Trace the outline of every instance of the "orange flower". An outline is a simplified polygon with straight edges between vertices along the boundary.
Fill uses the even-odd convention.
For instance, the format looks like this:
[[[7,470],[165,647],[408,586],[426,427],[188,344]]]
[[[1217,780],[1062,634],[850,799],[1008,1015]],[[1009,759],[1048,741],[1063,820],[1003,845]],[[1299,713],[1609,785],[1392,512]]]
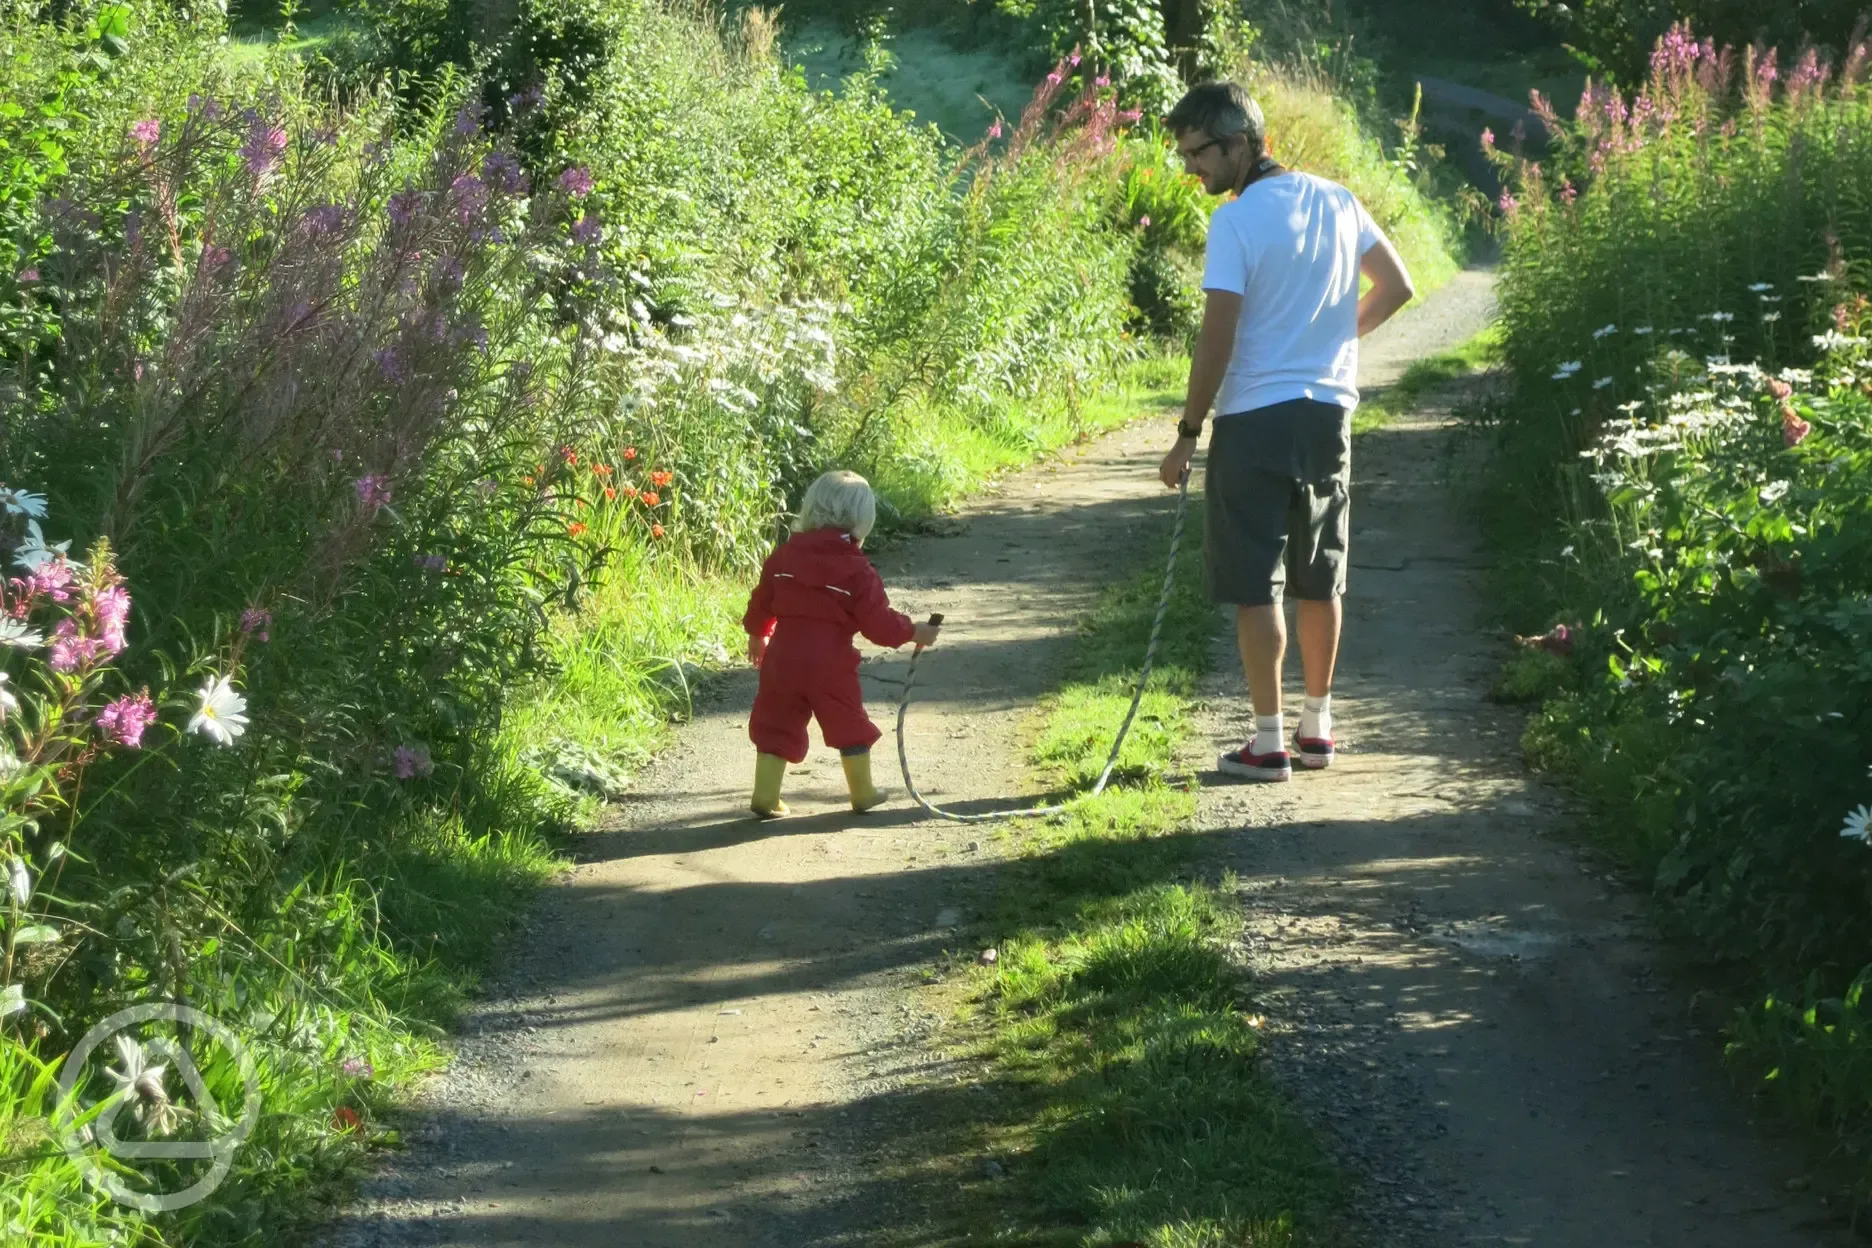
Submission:
[[[575,449],[568,445],[560,447],[560,453],[565,463],[569,466],[576,466],[578,462],[578,455]]]
[[[650,476],[652,484],[660,488],[665,487],[670,484],[673,479],[673,474],[668,471],[654,471]]]
[[[340,1106],[335,1111],[333,1117],[333,1126],[335,1130],[342,1132],[354,1131],[361,1128],[362,1122],[358,1113],[353,1109],[347,1106]]]
[[[654,507],[660,503],[660,496],[654,491],[645,491],[640,495],[645,505]]]
[[[606,486],[603,491],[605,497],[607,501],[614,501],[617,496],[617,490],[613,487]]]
[[[627,486],[624,491],[628,499],[633,499],[637,498],[639,492],[636,487]]]
[[[567,525],[567,531],[570,536],[577,537],[583,535],[587,530],[587,525],[582,522],[575,521]]]
[[[637,451],[634,446],[626,447],[623,453],[623,458],[627,461],[635,460],[637,457]]]
[[[665,533],[664,527],[659,523],[652,525],[651,531],[654,538],[662,538]]]
[[[524,484],[530,487],[535,485],[535,477],[529,474],[522,477],[522,480]]]
[[[610,477],[614,471],[612,467],[606,464],[598,463],[594,463],[591,469],[594,474],[600,477]]]

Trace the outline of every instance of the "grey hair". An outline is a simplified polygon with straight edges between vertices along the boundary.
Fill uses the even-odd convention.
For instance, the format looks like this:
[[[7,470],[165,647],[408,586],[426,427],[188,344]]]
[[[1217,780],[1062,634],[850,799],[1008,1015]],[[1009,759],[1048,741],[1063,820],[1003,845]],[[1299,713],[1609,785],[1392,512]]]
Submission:
[[[845,470],[835,470],[820,476],[807,490],[801,502],[798,515],[792,527],[796,534],[826,527],[837,528],[860,540],[868,536],[875,523],[876,499],[867,481],[861,475]]]
[[[1242,86],[1229,80],[1198,85],[1187,92],[1166,118],[1166,126],[1175,136],[1194,131],[1218,140],[1226,140],[1241,136],[1247,138],[1251,154],[1260,155],[1266,151],[1266,127],[1262,111]]]

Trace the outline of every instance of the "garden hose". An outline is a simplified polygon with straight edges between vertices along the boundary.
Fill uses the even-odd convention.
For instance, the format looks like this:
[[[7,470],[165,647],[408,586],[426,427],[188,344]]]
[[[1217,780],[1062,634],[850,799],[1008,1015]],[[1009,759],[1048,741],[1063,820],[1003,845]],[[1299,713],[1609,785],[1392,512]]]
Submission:
[[[1179,494],[1165,572],[1143,662],[1134,694],[1098,779],[1090,790],[1064,803],[967,814],[952,812],[932,803],[919,792],[912,778],[907,758],[905,716],[913,695],[915,674],[923,647],[913,650],[903,684],[896,716],[896,737],[901,773],[909,796],[929,814],[953,822],[976,823],[1016,817],[1049,815],[1063,812],[1076,803],[1097,797],[1106,788],[1136,715],[1149,680],[1171,594],[1189,494],[1189,473],[1186,467],[1179,481]],[[941,624],[942,614],[931,615],[929,623]]]

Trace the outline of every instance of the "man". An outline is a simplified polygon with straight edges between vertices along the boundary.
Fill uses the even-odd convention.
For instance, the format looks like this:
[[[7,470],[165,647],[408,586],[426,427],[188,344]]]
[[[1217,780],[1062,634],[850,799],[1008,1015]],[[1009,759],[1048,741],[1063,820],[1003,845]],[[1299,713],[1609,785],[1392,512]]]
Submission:
[[[1212,601],[1236,605],[1238,642],[1257,721],[1254,738],[1218,760],[1222,773],[1257,781],[1287,781],[1293,766],[1285,743],[1281,675],[1287,639],[1282,607],[1283,590],[1292,592],[1307,695],[1296,738],[1301,765],[1322,769],[1333,761],[1330,695],[1339,641],[1348,544],[1351,418],[1356,403],[1357,339],[1383,323],[1414,296],[1410,279],[1396,251],[1350,192],[1327,179],[1285,170],[1267,155],[1263,114],[1239,85],[1213,82],[1192,89],[1167,117],[1185,165],[1212,194],[1235,194],[1212,215],[1205,262],[1206,304],[1176,444],[1161,463],[1160,479],[1173,489],[1188,469],[1207,413],[1217,412],[1205,469],[1205,581]],[[1362,299],[1358,294],[1361,271],[1372,283]]]

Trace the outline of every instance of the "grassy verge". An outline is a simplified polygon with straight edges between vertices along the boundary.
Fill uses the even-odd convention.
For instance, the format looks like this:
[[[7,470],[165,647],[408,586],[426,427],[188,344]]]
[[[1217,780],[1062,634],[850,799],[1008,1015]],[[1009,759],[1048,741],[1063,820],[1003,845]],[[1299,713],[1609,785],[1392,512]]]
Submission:
[[[967,1055],[991,1090],[935,1156],[993,1158],[984,1169],[948,1172],[963,1193],[970,1243],[1274,1246],[1314,1242],[1336,1198],[1336,1177],[1307,1126],[1287,1108],[1257,1063],[1259,1035],[1244,977],[1224,946],[1240,927],[1230,879],[1207,880],[1208,845],[1187,833],[1197,803],[1193,784],[1174,769],[1217,617],[1198,586],[1199,534],[1186,533],[1156,671],[1121,760],[1122,785],[1058,818],[1007,830],[1019,850],[996,891],[992,929],[1007,934],[995,966],[968,971]],[[1043,713],[1034,758],[1065,787],[1083,787],[1095,776],[1126,705],[1154,612],[1162,574],[1153,568],[1115,590],[1087,622],[1065,684]]]
[[[1394,384],[1364,393],[1354,418],[1354,433],[1358,434],[1381,428],[1400,415],[1419,406],[1427,396],[1452,382],[1471,376],[1499,363],[1500,335],[1498,328],[1489,327],[1456,348],[1414,361]]]

